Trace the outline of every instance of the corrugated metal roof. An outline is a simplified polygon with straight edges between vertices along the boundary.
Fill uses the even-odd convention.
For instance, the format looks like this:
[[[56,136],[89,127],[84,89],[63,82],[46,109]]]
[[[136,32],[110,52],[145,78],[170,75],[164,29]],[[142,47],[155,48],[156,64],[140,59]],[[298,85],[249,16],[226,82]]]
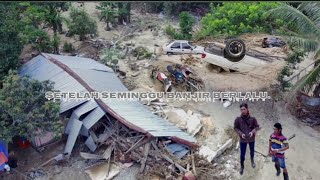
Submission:
[[[23,66],[20,70],[20,75],[23,76],[28,76],[31,78],[36,79],[40,81],[49,80],[55,83],[53,88],[62,92],[88,92],[84,87],[67,73],[59,67],[49,61],[44,57],[42,55],[38,55],[27,63],[23,65]],[[61,101],[60,108],[60,113],[62,113],[79,105],[85,102],[87,100],[71,100],[71,99],[67,101]]]
[[[151,112],[139,102],[131,101],[125,101],[109,100],[103,99],[103,102],[124,119],[134,125],[148,132],[155,137],[164,137],[174,136],[192,142],[196,142],[195,138],[185,132],[184,132],[168,121],[155,115]],[[64,56],[48,54],[44,54],[44,56],[49,56],[67,66],[82,79],[93,89],[96,91],[123,92],[128,92],[128,90],[112,71],[112,69],[91,59],[85,58]],[[66,92],[86,92],[85,88],[71,76],[66,72],[64,72],[61,68],[42,56],[38,56],[33,59],[24,65],[21,71],[21,75],[29,75],[33,78],[40,80],[44,80],[48,79],[55,82],[55,89]],[[64,107],[63,111],[72,106],[77,106],[75,102],[71,103],[69,102],[61,106]]]
[[[70,133],[68,137],[68,138],[65,148],[64,152],[66,153],[71,154],[73,148],[75,144],[76,140],[78,136],[83,123],[80,121],[76,119],[73,120],[75,121],[72,121]]]
[[[98,108],[98,104],[93,100],[90,100],[86,102],[73,111],[74,114],[79,118],[80,118],[80,116],[96,108],[97,106]]]
[[[93,152],[96,150],[97,146],[94,141],[92,137],[90,135],[85,142],[85,145]]]
[[[88,130],[96,123],[105,115],[105,112],[99,107],[96,108],[87,115],[83,120],[83,126],[81,130],[81,134],[85,136],[88,136],[89,135]]]

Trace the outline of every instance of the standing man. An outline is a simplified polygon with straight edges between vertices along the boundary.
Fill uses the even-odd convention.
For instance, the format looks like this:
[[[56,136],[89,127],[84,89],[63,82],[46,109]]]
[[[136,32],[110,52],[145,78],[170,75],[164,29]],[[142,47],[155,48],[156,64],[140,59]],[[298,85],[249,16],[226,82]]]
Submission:
[[[241,116],[236,118],[234,122],[234,130],[239,134],[240,138],[240,162],[241,166],[240,171],[241,176],[243,174],[245,157],[246,153],[247,144],[249,144],[250,149],[251,163],[251,164],[254,169],[256,165],[254,161],[254,153],[255,139],[255,135],[257,131],[259,128],[257,121],[254,117],[251,117],[249,113],[248,106],[245,102],[240,105],[241,115]]]
[[[284,153],[285,150],[289,149],[289,146],[287,138],[282,134],[282,125],[279,123],[275,123],[274,126],[274,132],[275,133],[271,134],[269,142],[269,155],[272,155],[272,161],[275,162],[275,167],[277,171],[276,175],[279,176],[281,172],[280,167],[284,170],[283,171],[284,180],[289,180],[288,173],[286,167]]]

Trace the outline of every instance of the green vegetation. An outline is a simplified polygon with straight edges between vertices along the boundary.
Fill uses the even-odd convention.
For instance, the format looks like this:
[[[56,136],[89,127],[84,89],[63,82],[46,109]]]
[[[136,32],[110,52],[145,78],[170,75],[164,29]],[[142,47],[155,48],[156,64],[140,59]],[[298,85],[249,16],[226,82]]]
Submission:
[[[206,36],[229,35],[236,35],[244,33],[257,32],[270,32],[273,24],[273,26],[280,26],[284,24],[282,20],[275,20],[270,26],[270,23],[264,14],[267,11],[280,5],[280,3],[272,2],[246,3],[248,2],[227,2],[219,6],[215,6],[211,5],[211,11],[202,18],[201,22],[203,26],[199,36]]]
[[[51,3],[46,2],[40,3],[34,3],[24,2],[17,4],[18,11],[20,12],[22,18],[19,22],[20,30],[20,37],[24,44],[32,44],[34,48],[38,49],[39,51],[52,53],[59,54],[59,39],[56,32],[62,32],[62,21],[65,20],[62,16],[62,12],[67,11],[69,7],[68,3],[63,2]],[[45,31],[46,27],[52,29],[54,33],[54,36],[50,38],[46,30]]]
[[[175,30],[171,25],[167,26],[165,30],[166,34],[170,36],[171,38],[176,39],[191,39],[192,37],[192,28],[195,22],[195,19],[187,12],[181,12],[179,16],[180,18],[179,27],[180,25],[180,33]]]
[[[135,48],[132,53],[134,57],[137,57],[137,59],[144,58],[150,58],[152,57],[152,53],[148,51],[145,47],[139,46]]]
[[[3,81],[3,86],[0,90],[0,138],[10,142],[12,137],[16,135],[24,136],[29,138],[35,135],[38,130],[50,131],[55,133],[58,137],[62,132],[62,124],[59,119],[59,103],[57,102],[48,101],[45,97],[45,92],[53,90],[53,84],[48,81],[41,82],[24,77],[20,77],[16,72],[10,71]]]
[[[292,75],[292,72],[289,66],[285,66],[282,70],[278,76],[277,80],[279,81],[280,85],[282,91],[285,91],[293,85],[287,81],[284,80],[285,76],[289,77],[290,76]]]
[[[293,49],[293,52],[289,54],[287,59],[285,60],[288,61],[290,63],[294,64],[299,63],[304,60],[302,59],[307,55],[305,50],[300,48],[296,48],[298,49]]]
[[[80,41],[82,41],[86,39],[86,35],[91,34],[97,34],[97,24],[89,15],[85,10],[81,9],[71,8],[70,15],[70,20],[68,23],[69,32],[71,36],[74,35],[79,35],[80,39]]]
[[[20,30],[18,17],[19,13],[16,4],[4,3],[0,3],[0,40],[0,79],[1,81],[6,74],[7,74],[10,69],[17,69],[20,65],[19,61],[19,57],[23,47],[23,42],[22,44],[20,37],[19,39]]]
[[[72,43],[65,42],[63,46],[63,50],[64,52],[71,53],[75,51],[74,47],[73,47]]]
[[[111,30],[110,25],[110,23],[115,26],[116,26],[116,18],[118,18],[118,23],[121,24],[122,24],[124,20],[125,22],[130,23],[130,18],[131,18],[130,14],[131,8],[131,3],[129,2],[117,2],[119,3],[111,2],[101,2],[99,6],[96,6],[96,10],[97,8],[100,12],[100,20],[104,19],[107,25],[106,30],[109,31]]]
[[[118,49],[114,48],[107,48],[103,50],[103,54],[102,63],[103,63],[108,66],[113,67],[117,65],[118,64],[118,60],[120,57],[120,51]]]
[[[286,38],[288,42],[298,48],[302,48],[306,51],[316,51],[315,59],[319,58],[320,50],[320,43],[319,45],[320,35],[319,21],[320,13],[320,2],[302,2],[299,6],[295,7],[291,6],[288,4],[284,4],[271,10],[266,13],[267,16],[274,19],[281,19],[289,25],[295,28],[291,31],[292,36],[287,36]],[[308,93],[312,91],[314,86],[315,85],[319,84],[320,76],[320,67],[319,65],[312,71],[293,87],[292,92],[296,92],[298,90],[302,90]],[[292,57],[299,56],[303,53],[297,53],[292,55]]]

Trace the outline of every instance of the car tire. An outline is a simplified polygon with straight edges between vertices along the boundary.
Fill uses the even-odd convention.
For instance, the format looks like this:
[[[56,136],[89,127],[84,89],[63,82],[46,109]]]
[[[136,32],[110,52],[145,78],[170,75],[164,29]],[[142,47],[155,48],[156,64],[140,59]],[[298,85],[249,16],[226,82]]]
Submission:
[[[245,44],[242,40],[235,38],[231,38],[226,40],[226,48],[224,50],[225,57],[231,61],[236,62],[241,60],[245,55],[246,49]],[[240,47],[240,49],[238,49],[238,52],[234,52],[232,48],[235,44],[236,45]]]

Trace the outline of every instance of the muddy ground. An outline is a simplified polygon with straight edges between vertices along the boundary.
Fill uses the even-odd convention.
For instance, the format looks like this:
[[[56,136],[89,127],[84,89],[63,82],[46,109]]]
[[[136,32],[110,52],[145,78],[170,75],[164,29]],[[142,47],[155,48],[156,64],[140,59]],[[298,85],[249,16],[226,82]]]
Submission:
[[[273,124],[278,121],[282,123],[284,128],[284,135],[289,136],[295,133],[296,137],[290,141],[290,149],[286,152],[287,164],[290,179],[295,180],[306,180],[317,179],[320,175],[318,168],[320,165],[320,136],[319,132],[306,126],[298,121],[287,112],[284,102],[279,102],[272,108],[271,102],[263,102],[248,103],[252,115],[256,117],[262,129],[258,133],[256,141],[256,149],[265,154],[267,153],[269,135],[272,131]],[[283,66],[285,64],[283,60],[275,60],[266,67],[259,68],[251,73],[247,74],[225,72],[219,73],[218,72],[199,60],[191,65],[198,77],[202,79],[205,84],[203,91],[223,91],[227,90],[232,91],[257,91],[268,87],[275,82],[277,74]],[[239,103],[233,103],[229,108],[224,108],[221,102],[168,102],[171,106],[200,113],[211,117],[216,130],[208,138],[204,139],[199,138],[199,142],[208,146],[213,150],[217,150],[230,136],[224,130],[232,127],[235,117],[239,115]],[[177,55],[168,56],[166,55],[159,55],[156,60],[143,59],[138,61],[134,58],[126,58],[119,61],[120,69],[128,74],[123,81],[127,86],[129,90],[144,91],[161,91],[163,87],[161,83],[150,78],[151,66],[158,66],[164,71],[167,64],[172,62],[181,63],[181,57]],[[264,158],[256,153],[256,161],[257,165],[256,169],[252,169],[248,160],[246,162],[244,175],[241,177],[238,172],[239,166],[239,151],[234,148],[221,156],[218,160],[218,166],[224,169],[221,173],[227,175],[228,179],[265,180],[273,180],[283,178],[275,176],[275,170],[272,163],[269,158]],[[149,29],[134,33],[131,37],[126,39],[119,44],[123,45],[129,43],[145,46],[152,53],[155,48],[155,44],[160,46],[170,41],[163,30],[169,21],[160,18],[157,14],[140,15],[139,12],[134,12],[132,18],[132,23],[149,24],[154,24],[158,27],[157,34]],[[84,171],[90,162],[83,160],[79,155],[79,151],[86,151],[85,147],[79,143],[75,149],[73,154],[70,160],[58,164],[52,163],[44,167],[46,175],[37,179],[53,179],[88,180],[91,179]],[[65,144],[62,142],[46,149],[43,153],[39,153],[31,149],[20,151],[18,154],[20,164],[17,170],[24,173],[32,168],[36,167],[56,155],[62,152]],[[95,8],[95,3],[85,3],[84,7],[98,23],[98,29],[99,37],[104,39],[110,41],[122,33],[121,26],[116,29],[108,32],[104,30],[105,26],[105,22],[99,22],[98,16],[98,12]],[[264,49],[258,47],[262,37],[267,36],[264,34],[257,34],[251,35],[249,34],[244,36],[249,48],[261,51],[270,55],[276,55],[284,57],[286,54],[279,48],[272,48]],[[139,165],[134,165],[128,169],[124,169],[115,179],[135,179]],[[79,51],[79,54],[87,54],[86,57],[100,52],[96,49],[89,46]],[[68,38],[61,34],[62,42],[72,42],[78,48],[84,45],[82,43],[73,38]],[[3,176],[4,179],[23,179],[16,173],[12,172],[12,174],[7,176]],[[135,71],[131,70],[128,64],[133,63],[138,64],[141,68]],[[308,63],[312,61],[310,58],[303,62]],[[178,22],[170,22],[176,27]],[[249,152],[247,152],[247,159],[249,159]],[[131,76],[134,74],[139,74],[134,77]]]

